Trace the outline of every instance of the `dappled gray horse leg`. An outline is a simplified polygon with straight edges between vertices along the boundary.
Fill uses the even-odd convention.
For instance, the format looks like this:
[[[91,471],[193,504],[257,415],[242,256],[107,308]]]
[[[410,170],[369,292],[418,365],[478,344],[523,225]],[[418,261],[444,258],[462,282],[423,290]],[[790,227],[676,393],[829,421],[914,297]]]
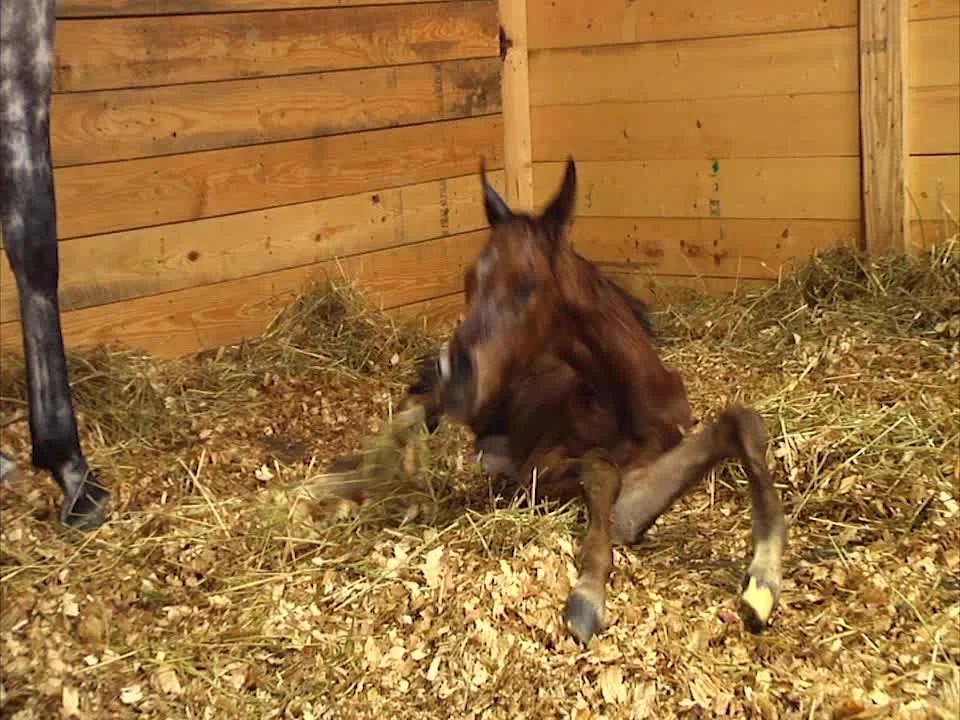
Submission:
[[[781,563],[786,541],[786,527],[780,499],[766,465],[768,437],[762,418],[750,408],[732,407],[723,411],[715,422],[689,437],[649,466],[629,471],[624,476],[623,489],[614,506],[612,517],[613,542],[627,544],[636,543],[648,528],[679,498],[704,478],[709,470],[725,459],[740,459],[750,484],[752,505],[752,531],[753,557],[742,584],[741,613],[746,624],[752,632],[759,632],[766,626],[779,601],[782,579]]]
[[[68,381],[58,303],[58,258],[55,197],[49,136],[50,81],[53,58],[55,0],[27,2],[4,0],[0,9],[0,191],[0,216],[5,251],[17,283],[29,400],[29,420],[32,442],[32,461],[34,466],[51,472],[63,492],[61,518],[64,523],[84,530],[96,527],[104,521],[110,491],[99,485],[82,454]],[[3,475],[10,475],[14,464],[6,457],[0,463]]]

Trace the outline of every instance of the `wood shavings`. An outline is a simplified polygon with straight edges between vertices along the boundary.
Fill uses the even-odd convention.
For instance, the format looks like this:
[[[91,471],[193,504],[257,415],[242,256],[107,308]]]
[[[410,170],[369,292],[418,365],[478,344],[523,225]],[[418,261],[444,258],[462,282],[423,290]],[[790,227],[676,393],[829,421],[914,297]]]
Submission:
[[[577,508],[537,512],[497,497],[471,458],[469,437],[449,425],[409,443],[386,426],[415,353],[433,342],[371,324],[371,315],[305,298],[296,311],[324,310],[246,350],[171,366],[104,355],[89,359],[94,377],[81,386],[84,440],[120,496],[124,510],[88,542],[77,543],[57,532],[54,488],[31,470],[1,490],[0,527],[5,569],[0,616],[3,715],[14,717],[270,718],[645,718],[660,720],[723,718],[955,720],[960,706],[960,549],[956,389],[960,352],[939,314],[948,302],[923,289],[941,281],[900,270],[880,277],[891,301],[865,294],[834,301],[828,275],[806,278],[803,295],[785,287],[753,308],[750,297],[692,307],[658,305],[663,350],[686,377],[693,406],[710,411],[726,401],[754,402],[768,420],[773,443],[770,461],[791,519],[782,611],[763,637],[746,634],[735,608],[736,591],[750,539],[748,487],[736,465],[721,469],[664,516],[636,548],[617,548],[608,606],[612,623],[585,652],[568,638],[559,613],[574,580],[582,531]],[[333,458],[361,451],[382,432],[387,471],[398,477],[398,501],[337,502],[288,489],[309,486]],[[28,457],[28,429],[21,419],[3,427],[11,451]],[[4,397],[22,397],[22,378],[4,387]],[[887,283],[894,276],[914,284],[906,295]],[[114,382],[144,398],[136,407]],[[201,449],[206,462],[195,484]]]

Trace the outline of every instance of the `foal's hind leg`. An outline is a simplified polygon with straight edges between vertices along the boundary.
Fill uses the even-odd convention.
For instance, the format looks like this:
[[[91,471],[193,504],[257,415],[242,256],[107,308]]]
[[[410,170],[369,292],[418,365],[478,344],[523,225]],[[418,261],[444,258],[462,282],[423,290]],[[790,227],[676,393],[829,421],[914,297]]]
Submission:
[[[588,526],[580,554],[580,578],[566,600],[565,620],[568,630],[581,642],[585,644],[604,626],[606,588],[613,566],[611,523],[611,513],[621,488],[621,475],[619,469],[600,452],[591,452],[583,460],[581,466],[581,477],[588,513]]]
[[[612,515],[613,541],[619,543],[634,543],[680,497],[701,480],[710,469],[723,460],[736,457],[742,462],[751,487],[753,557],[743,581],[740,611],[750,631],[759,632],[765,627],[779,600],[782,576],[781,560],[786,541],[785,521],[779,497],[767,469],[765,457],[768,439],[762,418],[752,409],[732,406],[722,412],[716,422],[693,435],[646,467],[625,473],[623,490],[615,504]]]

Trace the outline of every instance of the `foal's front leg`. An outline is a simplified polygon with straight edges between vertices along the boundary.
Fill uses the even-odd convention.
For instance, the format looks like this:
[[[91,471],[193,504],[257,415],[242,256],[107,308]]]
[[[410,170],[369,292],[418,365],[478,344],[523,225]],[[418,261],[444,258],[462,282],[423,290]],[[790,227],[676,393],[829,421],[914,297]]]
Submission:
[[[601,451],[590,452],[583,460],[581,467],[581,477],[588,513],[588,526],[580,554],[580,578],[568,597],[565,609],[565,620],[568,630],[582,643],[586,644],[604,626],[605,614],[606,585],[613,568],[611,513],[621,488],[621,475],[619,470]]]

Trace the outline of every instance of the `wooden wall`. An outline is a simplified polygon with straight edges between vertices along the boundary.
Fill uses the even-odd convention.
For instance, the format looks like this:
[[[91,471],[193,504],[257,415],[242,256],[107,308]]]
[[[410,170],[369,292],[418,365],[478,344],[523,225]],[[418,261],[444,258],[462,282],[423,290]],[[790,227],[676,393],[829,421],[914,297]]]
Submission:
[[[256,336],[307,279],[347,274],[360,280],[383,307],[425,315],[456,309],[464,265],[475,256],[485,228],[477,176],[478,158],[485,155],[498,183],[503,184],[499,44],[496,0],[444,0],[416,4],[371,0],[355,8],[339,0],[59,0],[51,128],[57,197],[63,323],[68,348],[115,340],[168,357]],[[5,258],[0,264],[0,344],[20,350],[20,333],[14,279]]]
[[[68,347],[118,341],[166,356],[255,337],[306,280],[346,274],[358,280],[384,308],[414,317],[445,318],[461,309],[462,270],[479,249],[485,226],[476,174],[478,158],[486,155],[497,186],[518,206],[541,206],[554,191],[569,153],[579,161],[580,185],[574,240],[580,249],[623,283],[649,297],[649,278],[716,291],[773,280],[816,250],[840,243],[863,243],[858,0],[428,0],[424,2],[313,0],[60,0],[52,121],[61,257],[61,296]],[[956,230],[942,218],[960,212],[960,1],[908,0],[906,181],[914,249]],[[0,262],[0,346],[19,349],[18,311],[12,277],[5,259]],[[505,65],[497,36],[500,23],[509,29]]]
[[[907,90],[907,131],[909,158],[905,172],[908,193],[906,205],[907,217],[911,218],[910,239],[913,249],[922,249],[958,231],[960,219],[960,0],[912,0],[908,29]]]
[[[651,272],[662,280],[720,290],[754,279],[771,280],[816,249],[847,242],[862,243],[860,162],[857,0],[723,0],[709,4],[692,0],[527,0],[534,196],[542,203],[556,187],[568,152],[578,159],[581,181],[574,235],[582,251],[634,288],[643,288]],[[957,0],[913,0],[910,5],[912,92],[927,105],[916,104],[911,141],[915,152],[957,153]],[[912,187],[929,197],[934,178],[946,177],[946,195],[956,194],[956,157],[913,158],[910,177]]]

